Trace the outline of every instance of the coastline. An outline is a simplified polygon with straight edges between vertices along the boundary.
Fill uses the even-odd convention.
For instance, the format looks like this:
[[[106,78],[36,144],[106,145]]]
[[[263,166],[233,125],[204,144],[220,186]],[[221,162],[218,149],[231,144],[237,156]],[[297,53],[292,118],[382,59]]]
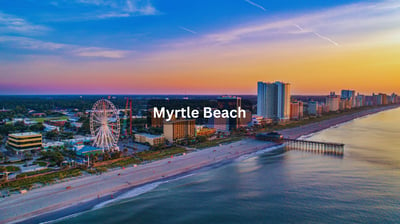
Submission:
[[[279,131],[287,138],[297,139],[300,138],[305,138],[308,136],[313,135],[319,132],[332,127],[339,126],[343,125],[353,120],[385,111],[398,108],[400,107],[400,105],[393,105],[389,106],[369,109],[367,110],[361,111],[346,115],[340,116],[326,120],[318,122],[312,123],[302,126],[286,129]]]
[[[245,155],[276,146],[275,143],[264,142],[250,139],[247,139],[225,145],[208,148],[170,159],[165,159],[138,166],[137,168],[129,167],[124,170],[114,170],[101,175],[84,177],[69,181],[48,186],[30,191],[23,195],[15,195],[6,199],[0,200],[0,223],[19,222],[35,222],[48,220],[52,220],[80,212],[88,211],[98,204],[119,196],[133,189],[153,183],[171,180],[205,169],[224,165],[233,161]],[[398,104],[392,106],[375,108],[337,117],[319,122],[279,131],[286,137],[297,138],[313,134],[334,126],[341,125],[352,120],[387,110],[398,108]],[[65,190],[66,186],[72,186],[72,190]],[[44,207],[37,207],[37,204],[44,205]],[[121,172],[121,176],[117,175]],[[56,196],[56,200],[52,199]]]

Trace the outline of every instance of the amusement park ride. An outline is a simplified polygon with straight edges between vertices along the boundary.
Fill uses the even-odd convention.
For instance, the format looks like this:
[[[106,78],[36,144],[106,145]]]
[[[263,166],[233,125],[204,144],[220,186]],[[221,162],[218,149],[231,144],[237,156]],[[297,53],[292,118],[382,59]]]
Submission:
[[[93,106],[90,117],[90,127],[91,133],[94,138],[93,146],[100,148],[104,151],[112,151],[119,150],[117,143],[120,137],[120,121],[119,112],[112,102],[106,99],[101,99],[96,102]],[[129,98],[127,98],[127,102],[123,119],[123,131],[121,137],[125,138],[132,135],[132,100]],[[128,134],[128,127],[127,123],[128,117],[129,113],[130,126]]]
[[[126,105],[124,113],[123,128],[123,135],[120,137],[124,138],[128,138],[127,137],[132,135],[132,99],[128,97],[127,98]],[[129,131],[128,128],[128,117],[129,119],[129,123],[130,123],[129,127]]]

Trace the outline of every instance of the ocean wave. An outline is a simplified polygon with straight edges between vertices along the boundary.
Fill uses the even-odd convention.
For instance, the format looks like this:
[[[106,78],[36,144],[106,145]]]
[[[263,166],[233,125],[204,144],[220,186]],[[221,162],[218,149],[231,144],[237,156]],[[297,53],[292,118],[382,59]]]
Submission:
[[[70,215],[64,216],[60,218],[48,221],[42,222],[39,223],[41,224],[48,224],[57,223],[61,221],[76,217],[83,214],[89,212],[87,211],[84,211],[76,213]]]
[[[111,205],[116,203],[122,200],[127,199],[133,198],[153,190],[155,189],[162,184],[186,178],[193,175],[194,174],[190,174],[186,175],[182,175],[172,179],[163,180],[154,182],[152,183],[146,184],[142,186],[134,188],[125,193],[124,193],[117,197],[113,199],[105,201],[94,206],[91,210],[96,210],[108,206],[106,205]]]
[[[186,178],[195,174],[196,173],[192,173],[185,175],[181,175],[171,179],[169,179],[158,181],[152,183],[146,184],[142,186],[134,188],[125,193],[124,193],[117,197],[113,199],[105,201],[94,206],[91,210],[95,210],[106,207],[107,206],[112,205],[125,199],[133,198],[153,190],[160,186],[162,184]],[[283,147],[282,145],[278,145],[278,146],[267,147],[267,148],[260,150],[257,151],[249,154],[243,155],[234,160],[234,161],[239,162],[249,158],[252,157],[269,152],[279,149]]]
[[[96,210],[115,203],[120,201],[124,199],[132,198],[148,192],[155,189],[156,188],[163,183],[165,182],[163,181],[157,181],[159,182],[155,182],[138,187],[131,190],[113,199],[109,200],[103,202],[98,204],[92,208],[92,210]]]
[[[235,159],[234,161],[239,162],[245,160],[249,158],[254,157],[258,155],[273,151],[281,148],[285,146],[282,145],[278,145],[276,146],[268,147],[264,149],[256,151],[256,152],[251,153],[243,155]]]

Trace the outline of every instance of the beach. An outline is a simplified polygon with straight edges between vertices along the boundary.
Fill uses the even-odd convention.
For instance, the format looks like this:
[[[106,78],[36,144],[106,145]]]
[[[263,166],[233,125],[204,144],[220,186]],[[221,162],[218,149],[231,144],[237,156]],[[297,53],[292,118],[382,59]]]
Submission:
[[[237,142],[196,151],[184,155],[152,162],[135,167],[131,166],[124,169],[114,170],[100,175],[86,176],[65,182],[52,185],[29,191],[25,194],[13,195],[11,197],[0,199],[0,223],[20,222],[39,215],[89,203],[96,204],[97,199],[99,203],[105,200],[111,199],[125,189],[131,188],[156,181],[195,171],[201,168],[233,160],[242,156],[275,146],[275,143],[266,142],[250,139],[246,139]],[[399,106],[390,106],[386,107],[376,108],[338,117],[323,121],[280,131],[287,138],[297,138],[317,132],[322,130],[363,116],[398,107]]]

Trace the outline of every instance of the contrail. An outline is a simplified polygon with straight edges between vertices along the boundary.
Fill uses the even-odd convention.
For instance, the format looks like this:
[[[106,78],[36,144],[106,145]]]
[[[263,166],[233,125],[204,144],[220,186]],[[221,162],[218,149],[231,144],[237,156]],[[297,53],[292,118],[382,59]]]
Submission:
[[[294,26],[296,26],[300,31],[304,31],[304,29],[297,24],[294,24]]]
[[[180,26],[179,28],[185,31],[189,32],[193,34],[197,34],[198,33],[190,29]]]
[[[304,32],[308,32],[312,33],[316,36],[333,44],[336,46],[341,46],[338,43],[328,37],[322,35],[314,31],[308,31],[304,29],[299,25],[298,24],[294,24],[295,28],[296,26],[300,31]]]
[[[339,44],[331,39],[316,32],[313,32],[314,34],[322,39],[326,40],[330,42],[336,46],[339,46]]]
[[[262,6],[250,0],[243,0],[246,2],[256,7],[262,9],[260,10],[266,11],[266,9]]]

